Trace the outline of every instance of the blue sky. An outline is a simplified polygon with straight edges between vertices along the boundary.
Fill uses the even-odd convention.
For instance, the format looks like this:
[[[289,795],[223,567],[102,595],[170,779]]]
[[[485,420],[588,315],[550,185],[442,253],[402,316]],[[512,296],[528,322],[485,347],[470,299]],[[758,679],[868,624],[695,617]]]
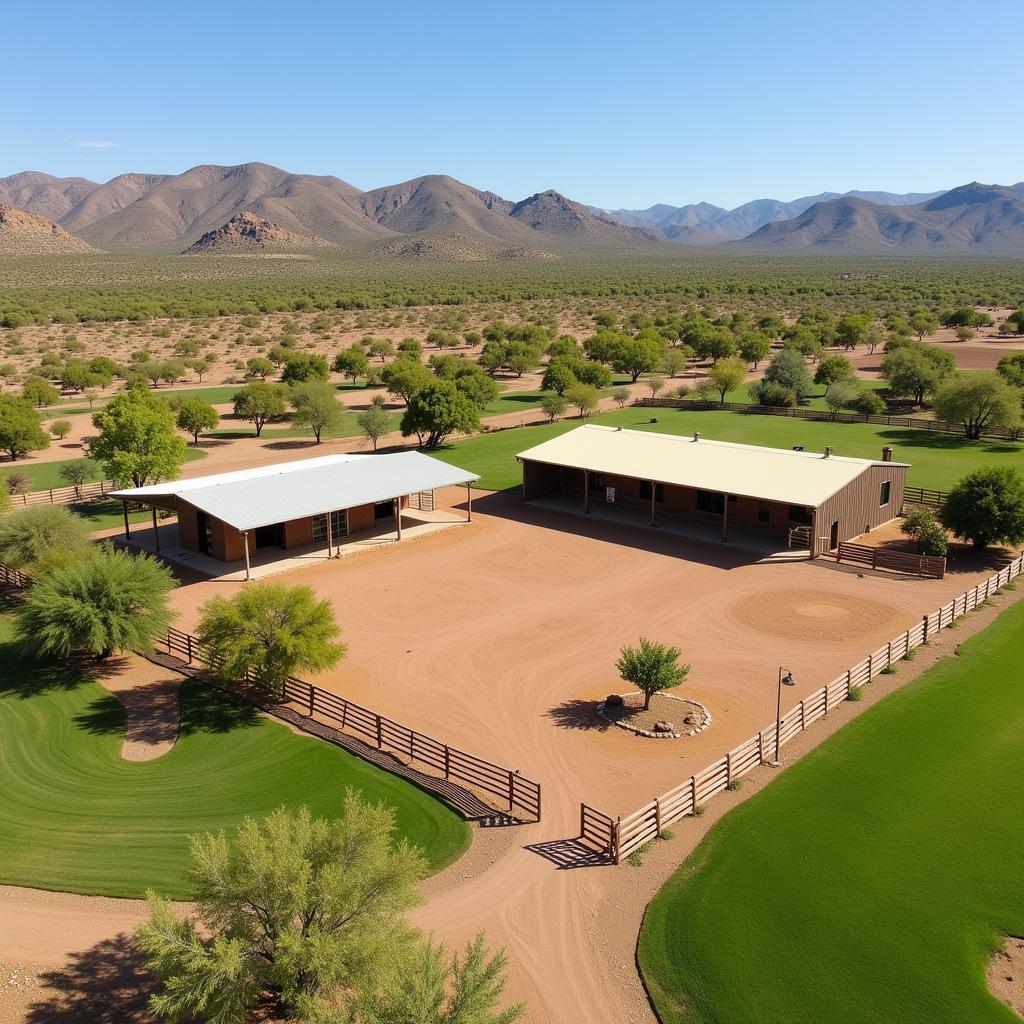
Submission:
[[[293,171],[335,174],[365,189],[441,172],[514,199],[551,187],[594,205],[634,207],[705,200],[729,207],[760,196],[781,198],[854,188],[928,192],[976,179],[1007,184],[1024,179],[1024,136],[1019,129],[1022,83],[1018,50],[1024,15],[1020,0],[843,2],[514,3],[402,2],[368,6],[343,3],[99,3],[12,4],[2,19],[7,43],[0,72],[4,108],[0,147],[0,176],[31,169],[103,180],[125,171],[178,172],[199,163],[269,162]]]

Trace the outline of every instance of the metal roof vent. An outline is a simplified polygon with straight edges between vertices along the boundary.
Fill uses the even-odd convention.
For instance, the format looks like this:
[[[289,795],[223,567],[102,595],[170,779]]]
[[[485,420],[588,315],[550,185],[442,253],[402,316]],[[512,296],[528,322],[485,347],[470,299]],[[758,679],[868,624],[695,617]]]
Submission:
[[[698,442],[700,440],[701,436],[700,432],[695,431],[693,434],[693,440],[694,442]]]
[[[832,456],[833,452],[833,446],[827,446],[824,450],[824,458],[828,459]]]

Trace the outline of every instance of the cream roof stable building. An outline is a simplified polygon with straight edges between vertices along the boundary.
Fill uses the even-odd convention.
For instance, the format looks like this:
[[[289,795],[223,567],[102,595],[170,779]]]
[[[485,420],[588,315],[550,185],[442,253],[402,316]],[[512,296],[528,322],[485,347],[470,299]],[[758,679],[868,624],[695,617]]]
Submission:
[[[822,553],[895,517],[901,510],[908,465],[891,461],[891,450],[886,449],[880,461],[834,455],[830,448],[823,452],[769,448],[706,439],[697,434],[686,436],[587,424],[519,453],[526,501],[554,494],[582,496],[584,513],[595,500],[648,509],[652,526],[660,513],[721,521],[723,541],[727,539],[730,524],[787,535],[792,528],[806,528],[811,555]]]

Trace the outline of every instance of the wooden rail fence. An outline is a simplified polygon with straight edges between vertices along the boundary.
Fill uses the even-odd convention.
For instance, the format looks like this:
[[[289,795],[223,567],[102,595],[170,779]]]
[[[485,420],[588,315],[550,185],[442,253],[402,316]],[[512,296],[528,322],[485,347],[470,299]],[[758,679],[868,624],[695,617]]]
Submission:
[[[286,683],[283,703],[294,707],[308,718],[324,721],[339,730],[355,736],[383,751],[423,766],[446,780],[462,783],[507,803],[509,812],[517,811],[535,820],[540,820],[542,807],[540,784],[507,767],[490,762],[404,725],[329,691],[297,678],[290,678]],[[172,654],[180,655],[189,663],[210,664],[203,645],[194,635],[173,628],[156,639]]]
[[[624,817],[615,818],[585,803],[581,804],[581,839],[617,863],[654,839],[667,826],[694,813],[704,803],[774,755],[776,725],[773,721],[769,726],[675,787]],[[848,698],[851,692],[863,686],[961,616],[977,607],[1012,580],[1021,575],[1024,559],[1023,554],[994,575],[927,615],[914,625],[790,709],[780,720],[779,745],[785,744]]]
[[[117,488],[111,480],[78,485],[46,489],[10,495],[12,509],[42,504],[65,505],[102,498]]]
[[[868,415],[852,413],[832,413],[826,410],[786,407],[764,406],[745,403],[663,398],[639,398],[633,404],[638,407],[687,409],[697,411],[721,410],[810,420],[850,423],[865,423],[963,435],[965,430],[962,424],[924,418],[887,415]],[[1021,428],[988,427],[982,432],[981,436],[1007,440],[1020,440]]]
[[[887,569],[914,574],[924,577],[943,579],[945,574],[946,561],[944,557],[926,556],[903,552],[890,551],[880,548],[848,542],[840,542],[835,555],[837,562],[844,561],[874,569]]]
[[[517,771],[489,761],[438,740],[301,679],[289,678],[285,686],[284,700],[276,706],[297,709],[306,720],[325,723],[397,758],[399,762],[419,764],[446,781],[463,784],[478,792],[507,803],[509,811],[540,821],[542,810],[541,785]],[[171,627],[166,633],[154,637],[154,643],[166,647],[168,655],[179,657],[189,664],[209,665],[210,661],[200,640],[192,634]],[[19,593],[31,585],[31,579],[23,572],[0,563],[0,584]],[[240,682],[242,697],[255,697],[254,693],[245,689],[246,679]],[[387,762],[373,761],[387,771]]]
[[[904,506],[911,505],[923,506],[934,509],[940,508],[948,496],[947,492],[926,488],[907,486],[904,490]]]

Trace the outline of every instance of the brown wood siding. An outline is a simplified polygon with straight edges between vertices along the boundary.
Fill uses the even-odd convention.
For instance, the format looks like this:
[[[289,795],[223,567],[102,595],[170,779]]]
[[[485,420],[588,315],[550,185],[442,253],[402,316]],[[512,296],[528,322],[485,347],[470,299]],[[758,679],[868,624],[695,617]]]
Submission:
[[[862,474],[820,505],[816,512],[812,554],[826,554],[830,549],[832,524],[838,522],[837,541],[848,541],[890,521],[899,515],[902,509],[907,468],[882,462],[866,468]],[[890,481],[889,502],[882,507],[879,502],[882,486],[885,481]]]
[[[313,530],[312,517],[306,517],[285,522],[283,526],[284,540],[283,547],[287,549],[296,547],[312,545],[313,541]]]
[[[216,518],[210,517],[212,537],[212,556],[218,560],[227,562],[240,561],[245,558],[245,545],[241,532]],[[255,553],[255,531],[248,531],[248,545],[250,554]]]
[[[375,524],[374,507],[373,503],[350,508],[347,510],[348,520],[348,530],[349,534],[359,532],[373,528]]]
[[[561,491],[563,487],[562,477],[563,473],[561,467],[524,460],[522,464],[523,482],[523,494],[524,500],[530,500]],[[577,470],[579,486],[582,490],[582,473]]]
[[[179,503],[178,517],[179,543],[188,550],[199,552],[198,521],[196,511],[192,506],[183,501]]]

